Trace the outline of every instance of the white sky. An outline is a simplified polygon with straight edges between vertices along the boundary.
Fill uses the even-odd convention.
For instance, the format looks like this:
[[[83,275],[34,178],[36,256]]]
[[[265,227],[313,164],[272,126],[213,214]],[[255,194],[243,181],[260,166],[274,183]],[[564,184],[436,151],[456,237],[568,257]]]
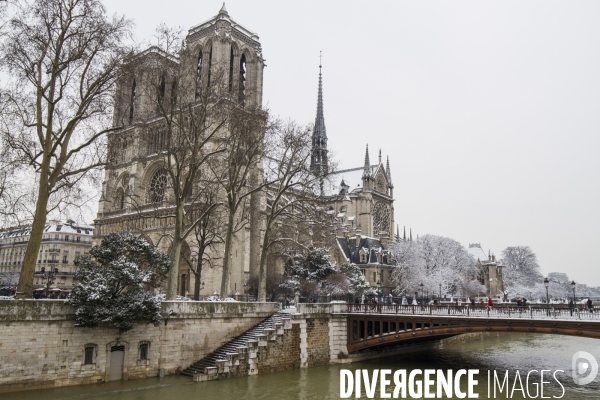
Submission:
[[[600,285],[600,270],[595,251],[600,236],[599,185],[600,160],[596,154],[600,145],[600,1],[504,1],[500,2],[382,1],[234,1],[225,3],[231,18],[259,34],[267,64],[264,75],[264,103],[274,114],[303,123],[315,121],[319,52],[323,50],[324,103],[329,149],[345,168],[363,164],[365,144],[369,142],[372,162],[381,146],[384,157],[389,154],[395,190],[395,221],[402,226],[412,227],[414,235],[429,233],[451,237],[466,245],[477,241],[497,255],[508,245],[529,245],[537,255],[544,273],[559,271],[580,283]],[[151,41],[156,26],[162,22],[187,29],[217,14],[222,4],[218,1],[148,0],[104,0],[110,13],[119,13],[135,20],[137,41]]]

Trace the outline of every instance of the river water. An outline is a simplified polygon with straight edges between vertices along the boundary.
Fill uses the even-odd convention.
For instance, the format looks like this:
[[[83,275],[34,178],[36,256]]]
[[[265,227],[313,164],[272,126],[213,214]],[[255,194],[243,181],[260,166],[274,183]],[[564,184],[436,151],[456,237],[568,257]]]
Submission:
[[[544,398],[561,398],[570,400],[589,399],[600,399],[600,375],[589,384],[582,386],[575,385],[572,376],[572,359],[575,352],[586,351],[600,361],[600,340],[565,336],[514,333],[489,338],[458,341],[442,346],[415,346],[413,352],[397,356],[348,364],[304,369],[247,377],[200,383],[192,383],[188,377],[175,376],[83,386],[31,391],[1,395],[2,400],[82,399],[163,400],[167,399],[186,400],[190,399],[223,400],[261,399],[270,400],[286,399],[315,400],[340,398],[340,369],[365,369],[371,371],[385,369],[395,370],[436,369],[444,370],[479,369],[475,391],[480,398],[488,398],[488,370],[493,380],[494,371],[503,379],[508,369],[509,385],[501,394],[496,386],[496,397],[490,384],[490,398],[513,399],[540,398],[539,387],[540,373],[530,373],[529,384],[526,380],[527,373],[532,370],[551,370],[545,373]],[[461,390],[467,391],[466,377],[461,380]],[[392,381],[386,392],[392,394],[395,386]],[[379,399],[380,389],[378,385],[374,398]],[[369,398],[362,387],[362,399]],[[517,370],[522,382],[522,387],[518,383]],[[565,372],[556,372],[556,381],[552,376],[557,369]],[[507,393],[514,386],[518,390]],[[435,395],[435,384],[431,390]],[[350,398],[356,398],[354,392]]]

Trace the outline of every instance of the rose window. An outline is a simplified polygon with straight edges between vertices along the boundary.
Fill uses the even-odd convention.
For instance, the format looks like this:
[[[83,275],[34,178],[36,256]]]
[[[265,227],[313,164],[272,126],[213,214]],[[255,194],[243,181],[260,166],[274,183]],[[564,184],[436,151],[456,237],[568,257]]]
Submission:
[[[152,179],[150,186],[149,193],[149,198],[150,202],[161,202],[165,200],[166,196],[167,189],[169,188],[169,178],[165,169],[161,169],[156,172]]]
[[[387,232],[389,229],[389,210],[387,206],[381,201],[376,202],[373,210],[374,222],[374,231],[376,234],[380,232]]]

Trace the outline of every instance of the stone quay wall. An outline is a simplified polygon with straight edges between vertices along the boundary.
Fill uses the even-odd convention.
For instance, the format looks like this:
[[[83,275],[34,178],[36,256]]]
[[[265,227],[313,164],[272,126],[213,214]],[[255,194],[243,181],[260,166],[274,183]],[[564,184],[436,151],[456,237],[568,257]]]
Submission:
[[[165,326],[164,320],[157,327],[150,324],[138,324],[131,330],[120,334],[117,329],[106,325],[93,328],[76,327],[74,311],[65,301],[0,300],[0,392],[38,389],[109,381],[111,346],[124,346],[124,358],[122,372],[122,379],[134,379],[158,376],[160,369],[164,369],[165,374],[173,374],[197,361],[270,316],[276,311],[272,303],[176,302],[163,302],[161,312],[164,317],[174,312]],[[92,363],[85,364],[85,347],[94,347]],[[148,347],[147,360],[141,360],[140,346],[144,342]]]
[[[124,356],[121,380],[155,377],[163,370],[165,374],[176,374],[253,327],[276,312],[274,303],[163,302],[161,312],[164,317],[173,314],[159,325],[139,324],[129,331],[119,334],[118,330],[107,325],[91,328],[76,327],[74,311],[64,300],[21,301],[0,301],[0,393],[5,392],[104,382],[111,380],[111,347],[124,346]],[[195,375],[194,380],[200,381],[252,375],[383,357],[406,353],[411,348],[368,349],[351,355],[347,349],[347,325],[346,304],[300,304],[295,312],[289,312],[284,324],[262,336],[251,346],[229,355],[227,360],[220,360],[208,376]],[[92,363],[85,363],[85,347],[94,347]],[[147,359],[142,360],[140,344],[148,345]]]

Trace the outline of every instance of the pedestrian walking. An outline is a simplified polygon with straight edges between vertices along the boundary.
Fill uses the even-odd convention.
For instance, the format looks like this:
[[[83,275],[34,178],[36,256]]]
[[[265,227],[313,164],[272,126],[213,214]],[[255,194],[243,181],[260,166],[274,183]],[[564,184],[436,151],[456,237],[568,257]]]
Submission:
[[[474,307],[475,307],[475,299],[473,298],[471,298],[471,306]]]
[[[569,305],[568,306],[570,310],[570,315],[573,316],[575,305],[572,298],[571,300],[570,298],[569,303]]]
[[[491,297],[488,297],[488,307],[491,308],[493,307],[493,302]]]
[[[593,313],[593,304],[591,299],[588,299],[587,303],[587,307],[588,307],[590,313]]]

